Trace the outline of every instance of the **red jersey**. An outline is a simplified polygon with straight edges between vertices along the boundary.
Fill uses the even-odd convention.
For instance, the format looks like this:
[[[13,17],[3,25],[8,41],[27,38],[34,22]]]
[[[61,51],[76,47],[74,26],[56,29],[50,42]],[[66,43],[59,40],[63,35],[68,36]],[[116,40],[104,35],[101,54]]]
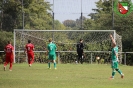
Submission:
[[[6,53],[6,55],[12,55],[13,53],[14,47],[10,44],[9,44],[5,46],[4,50]]]
[[[30,43],[28,45],[27,43],[25,47],[27,52],[28,53],[32,53],[34,48],[34,45]]]

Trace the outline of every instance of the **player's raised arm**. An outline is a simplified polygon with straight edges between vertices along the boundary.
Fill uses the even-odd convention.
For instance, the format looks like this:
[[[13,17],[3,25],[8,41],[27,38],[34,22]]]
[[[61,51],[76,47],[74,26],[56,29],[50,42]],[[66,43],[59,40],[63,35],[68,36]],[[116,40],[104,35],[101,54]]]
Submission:
[[[116,43],[112,35],[110,33],[110,37],[112,41],[112,47],[115,47],[116,45]],[[117,61],[119,61],[118,58],[118,51],[117,53],[114,49],[115,56],[116,54]]]
[[[116,43],[112,35],[110,33],[110,37],[112,41],[112,43],[115,47],[116,45]]]

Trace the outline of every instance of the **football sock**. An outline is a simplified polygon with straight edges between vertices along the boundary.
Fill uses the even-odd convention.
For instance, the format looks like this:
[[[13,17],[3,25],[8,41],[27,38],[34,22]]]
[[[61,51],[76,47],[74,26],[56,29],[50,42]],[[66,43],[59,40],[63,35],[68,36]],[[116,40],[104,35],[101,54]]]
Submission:
[[[115,73],[115,71],[112,72],[112,77],[114,77]]]
[[[120,69],[119,68],[118,73],[122,75],[122,73]]]
[[[48,62],[48,66],[50,69],[50,62]]]
[[[54,62],[54,68],[56,68],[56,62]]]

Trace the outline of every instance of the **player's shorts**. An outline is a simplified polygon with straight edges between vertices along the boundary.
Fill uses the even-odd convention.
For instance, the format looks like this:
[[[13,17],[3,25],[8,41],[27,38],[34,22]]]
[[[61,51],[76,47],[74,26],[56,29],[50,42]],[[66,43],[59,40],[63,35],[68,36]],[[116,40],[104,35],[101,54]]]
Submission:
[[[118,69],[118,61],[112,61],[112,68],[114,69]]]
[[[49,54],[48,59],[49,60],[56,60],[56,55],[54,54]]]
[[[34,53],[27,53],[28,59],[34,59]]]
[[[81,57],[83,56],[83,51],[77,51],[78,56],[82,56]]]
[[[13,63],[13,55],[6,55],[5,61],[8,63],[11,62],[9,63]]]

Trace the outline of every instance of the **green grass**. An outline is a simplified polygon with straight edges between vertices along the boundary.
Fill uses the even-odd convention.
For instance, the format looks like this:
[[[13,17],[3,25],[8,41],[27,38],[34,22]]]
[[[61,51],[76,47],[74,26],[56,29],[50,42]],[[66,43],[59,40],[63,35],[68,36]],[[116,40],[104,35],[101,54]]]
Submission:
[[[5,71],[3,71],[3,65],[0,65],[1,69],[0,70],[0,88],[132,88],[133,86],[133,67],[129,66],[120,66],[121,71],[122,70],[125,75],[124,79],[121,79],[119,74],[117,73],[116,72],[115,79],[111,80],[109,80],[109,78],[111,75],[111,70],[110,65],[108,65],[102,64],[104,65],[98,64],[82,64],[84,65],[78,64],[57,64],[57,70],[54,70],[53,68],[53,64],[51,65],[52,67],[52,69],[47,69],[47,64],[33,64],[33,66],[32,67],[28,67],[28,64],[24,63],[26,64],[14,64],[13,66],[13,70],[11,73],[8,69]],[[9,67],[9,66],[10,65],[6,66]]]

